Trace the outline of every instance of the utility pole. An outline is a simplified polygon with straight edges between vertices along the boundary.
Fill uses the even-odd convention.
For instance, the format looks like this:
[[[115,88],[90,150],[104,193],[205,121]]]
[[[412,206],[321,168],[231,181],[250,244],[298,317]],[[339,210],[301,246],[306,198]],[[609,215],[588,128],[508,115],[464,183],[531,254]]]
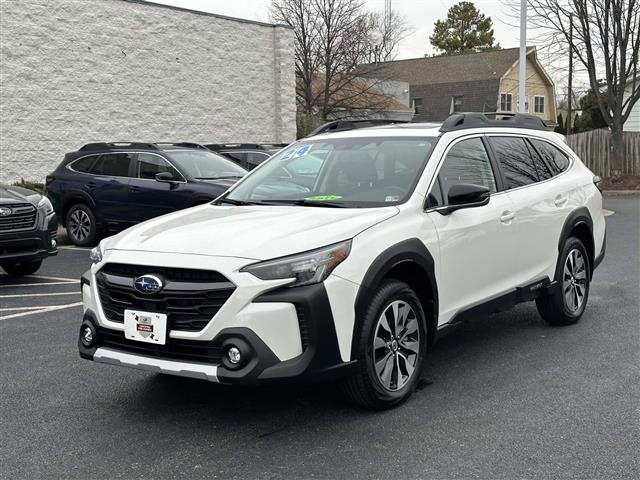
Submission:
[[[521,0],[520,43],[519,74],[519,88],[518,111],[522,113],[527,113],[526,98],[526,44],[527,40],[526,35],[527,7],[527,0]]]
[[[568,88],[567,114],[566,127],[566,136],[571,135],[572,131],[572,104],[573,94],[572,89],[573,67],[573,13],[571,13],[570,16],[569,46],[569,65]]]

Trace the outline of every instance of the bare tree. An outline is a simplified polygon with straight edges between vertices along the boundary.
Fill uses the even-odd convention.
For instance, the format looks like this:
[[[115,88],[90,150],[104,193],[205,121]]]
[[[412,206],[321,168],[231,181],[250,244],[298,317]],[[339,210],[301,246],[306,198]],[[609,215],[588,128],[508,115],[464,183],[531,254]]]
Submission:
[[[408,26],[404,17],[392,10],[386,16],[384,12],[377,11],[368,13],[365,18],[367,35],[366,47],[363,53],[362,63],[376,63],[393,60],[396,56],[398,44],[414,31]]]
[[[585,67],[591,87],[603,116],[611,131],[613,151],[612,160],[612,173],[615,178],[622,173],[624,158],[623,127],[633,108],[640,98],[639,58],[640,44],[640,2],[636,0],[527,0],[534,14],[533,19],[535,26],[546,32],[545,44],[572,49],[579,62]],[[569,42],[570,32],[570,24],[573,19],[573,41]]]
[[[298,103],[304,113],[317,115],[324,119],[342,114],[353,115],[354,111],[377,111],[388,101],[375,87],[375,82],[363,81],[358,75],[366,73],[369,78],[378,67],[369,60],[379,61],[389,59],[394,53],[399,42],[408,31],[402,18],[394,13],[383,21],[379,14],[365,12],[363,0],[271,0],[271,20],[289,24],[294,28]]]

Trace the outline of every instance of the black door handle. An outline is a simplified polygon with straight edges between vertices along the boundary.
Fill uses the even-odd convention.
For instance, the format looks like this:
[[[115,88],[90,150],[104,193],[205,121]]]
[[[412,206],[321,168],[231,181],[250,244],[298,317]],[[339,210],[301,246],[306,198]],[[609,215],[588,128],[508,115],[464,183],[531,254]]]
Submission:
[[[138,192],[140,190],[139,187],[134,186],[130,186],[130,192]]]

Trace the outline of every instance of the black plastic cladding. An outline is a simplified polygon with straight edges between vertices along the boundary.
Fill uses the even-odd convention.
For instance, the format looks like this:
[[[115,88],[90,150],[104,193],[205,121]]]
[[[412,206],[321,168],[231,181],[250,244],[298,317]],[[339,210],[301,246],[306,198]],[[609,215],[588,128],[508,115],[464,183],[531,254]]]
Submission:
[[[552,131],[539,117],[532,115],[516,113],[517,114],[503,113],[487,113],[466,112],[462,113],[455,113],[449,116],[443,123],[439,132],[447,132],[475,128],[520,128],[534,130]],[[491,116],[496,117],[491,120]]]

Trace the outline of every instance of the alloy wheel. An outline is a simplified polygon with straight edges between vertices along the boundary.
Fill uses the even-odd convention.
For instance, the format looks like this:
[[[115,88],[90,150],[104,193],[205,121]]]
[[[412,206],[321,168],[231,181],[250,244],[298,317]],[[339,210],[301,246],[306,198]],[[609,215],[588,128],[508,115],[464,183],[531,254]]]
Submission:
[[[566,306],[573,312],[579,311],[585,299],[587,284],[587,274],[585,258],[581,252],[577,249],[572,249],[566,257],[563,273],[563,290]]]
[[[395,301],[386,307],[378,320],[373,343],[373,363],[375,371],[382,386],[389,391],[396,391],[402,389],[413,376],[418,359],[420,346],[420,331],[418,318],[414,310],[406,301]]]
[[[68,223],[68,227],[72,236],[78,241],[84,241],[88,237],[91,227],[91,219],[85,211],[81,210],[75,210],[71,215]]]

